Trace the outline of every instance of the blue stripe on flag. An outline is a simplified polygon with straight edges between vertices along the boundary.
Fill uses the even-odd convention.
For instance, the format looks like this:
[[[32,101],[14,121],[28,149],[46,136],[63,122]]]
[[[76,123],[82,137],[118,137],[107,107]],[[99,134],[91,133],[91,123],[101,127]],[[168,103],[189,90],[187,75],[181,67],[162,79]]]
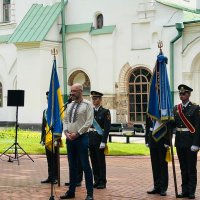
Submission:
[[[61,138],[62,134],[63,125],[62,124],[63,115],[64,115],[63,111],[64,107],[63,100],[59,83],[59,81],[56,68],[56,60],[54,60],[53,65],[51,77],[50,84],[48,99],[47,118],[47,125],[46,130],[47,134],[46,139],[46,146],[50,151],[52,148],[52,132],[53,132],[54,140]],[[50,126],[51,128],[53,125],[53,130],[54,131],[49,131]]]

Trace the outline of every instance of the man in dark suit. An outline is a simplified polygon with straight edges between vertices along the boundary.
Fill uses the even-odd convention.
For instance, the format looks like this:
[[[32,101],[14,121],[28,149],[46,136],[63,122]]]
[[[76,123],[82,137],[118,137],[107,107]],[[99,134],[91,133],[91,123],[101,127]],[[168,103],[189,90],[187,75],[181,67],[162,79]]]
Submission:
[[[152,169],[153,176],[153,180],[154,186],[152,190],[146,192],[149,194],[159,194],[162,196],[166,196],[166,192],[168,187],[168,164],[165,159],[166,157],[167,147],[168,147],[170,143],[168,134],[167,134],[160,139],[159,141],[155,141],[152,135],[153,127],[153,123],[152,119],[148,116],[146,118],[146,129],[145,140],[146,146],[148,146],[150,150],[150,154]]]
[[[182,102],[174,107],[174,118],[175,122],[176,132],[175,144],[180,165],[182,181],[182,193],[178,195],[178,198],[182,198],[187,197],[190,199],[195,199],[195,194],[197,182],[197,167],[196,169],[197,161],[197,153],[199,149],[200,143],[200,128],[199,130],[200,122],[199,106],[194,104],[189,100],[191,93],[194,90],[186,85],[182,84],[178,86],[179,94],[180,99]]]
[[[90,130],[89,135],[89,145],[90,157],[92,165],[94,180],[94,188],[101,189],[107,188],[106,187],[107,180],[106,177],[106,166],[105,151],[107,140],[109,134],[111,121],[110,110],[106,109],[101,106],[103,94],[99,92],[95,91],[91,91],[92,100],[94,107],[94,119],[96,123],[93,122],[93,125]]]
[[[55,150],[53,154],[46,146],[45,146],[46,158],[47,158],[48,170],[48,178],[45,180],[41,181],[41,183],[50,183],[57,184],[58,174],[58,158],[57,154],[58,150],[58,147],[55,147]],[[45,145],[45,143],[46,137],[46,133],[47,115],[47,110],[46,108],[43,112],[42,123],[41,138],[41,142],[39,142],[43,145]],[[49,92],[47,90],[46,94],[47,100],[48,102],[48,96]]]

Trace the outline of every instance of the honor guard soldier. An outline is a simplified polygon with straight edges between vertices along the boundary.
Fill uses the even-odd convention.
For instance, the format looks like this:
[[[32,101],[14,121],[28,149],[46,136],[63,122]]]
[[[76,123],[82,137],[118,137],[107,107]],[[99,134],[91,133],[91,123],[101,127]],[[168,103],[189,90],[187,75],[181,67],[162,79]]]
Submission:
[[[182,180],[182,193],[178,195],[178,198],[182,198],[186,197],[190,199],[195,199],[195,194],[197,182],[197,153],[199,149],[200,137],[199,127],[200,125],[199,106],[192,103],[189,99],[193,90],[193,89],[186,85],[182,84],[178,86],[180,100],[183,102],[174,107],[174,118],[175,122],[176,132],[175,144],[180,165]]]
[[[57,184],[58,174],[58,156],[57,151],[58,153],[58,148],[59,147],[55,146],[55,151],[52,155],[52,152],[45,146],[46,158],[47,158],[48,170],[48,178],[45,180],[41,181],[41,183],[50,183]],[[46,138],[46,134],[47,116],[47,110],[46,108],[43,112],[42,122],[41,139],[40,143],[43,145],[45,145],[45,142]],[[48,97],[49,93],[47,90],[46,95],[46,96],[48,102]],[[52,167],[52,163],[53,161],[53,165]]]
[[[106,167],[105,152],[105,148],[107,148],[107,139],[109,134],[111,121],[110,110],[106,109],[101,106],[103,94],[99,92],[95,91],[91,91],[92,100],[94,107],[94,119],[92,127],[90,128],[89,137],[89,143],[90,157],[92,165],[94,180],[94,188],[101,189],[107,188],[106,187],[106,182],[107,184],[106,175]]]
[[[153,121],[150,116],[147,115],[146,120],[146,127],[145,142],[147,147],[149,147],[152,168],[153,178],[153,182],[154,186],[152,190],[146,192],[149,194],[160,194],[160,196],[166,196],[166,192],[168,187],[168,163],[165,158],[166,158],[167,149],[169,146],[170,142],[168,133],[164,136],[158,141],[155,141],[152,134],[153,130]]]

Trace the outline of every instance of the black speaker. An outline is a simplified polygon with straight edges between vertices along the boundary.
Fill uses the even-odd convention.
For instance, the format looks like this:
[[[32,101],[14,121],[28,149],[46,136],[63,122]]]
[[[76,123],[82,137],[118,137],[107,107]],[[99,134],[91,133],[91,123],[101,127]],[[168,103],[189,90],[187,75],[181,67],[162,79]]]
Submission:
[[[24,104],[24,90],[8,90],[7,101],[7,106],[22,106],[23,108]]]

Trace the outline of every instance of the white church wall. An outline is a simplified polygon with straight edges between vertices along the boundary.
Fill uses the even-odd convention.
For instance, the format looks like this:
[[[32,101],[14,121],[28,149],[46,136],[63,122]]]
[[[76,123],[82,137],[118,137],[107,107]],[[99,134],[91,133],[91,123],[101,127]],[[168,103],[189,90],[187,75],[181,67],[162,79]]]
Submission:
[[[94,49],[96,53],[97,57],[97,66],[94,70],[95,75],[94,76],[91,89],[94,90],[102,91],[105,95],[109,95],[114,93],[114,70],[115,66],[114,63],[113,52],[115,51],[114,46],[113,35],[99,35],[101,36],[96,36],[92,37],[92,46]]]
[[[48,45],[40,46],[36,46],[31,48],[27,46],[27,48],[18,48],[18,74],[17,78],[18,88],[19,89],[25,90],[25,101],[24,106],[21,111],[19,118],[19,122],[28,123],[41,123],[41,118],[43,109],[45,109],[47,105],[46,102],[46,97],[45,92],[49,89],[50,79],[53,62],[53,57],[51,54],[51,49],[55,46]]]
[[[11,107],[7,107],[7,91],[9,90],[16,89],[14,88],[13,87],[15,78],[16,78],[17,71],[16,64],[16,47],[12,44],[0,44],[0,81],[2,82],[3,90],[3,107],[0,107],[0,121],[13,121],[15,120],[15,116],[16,108]]]
[[[178,33],[174,25],[183,20],[183,16],[182,11],[156,3],[152,10],[139,10],[139,3],[146,1],[137,0],[125,0],[121,1],[109,0],[69,0],[66,9],[66,24],[95,23],[95,17],[96,13],[102,13],[104,17],[104,26],[109,25],[116,25],[115,31],[111,34],[91,36],[89,32],[69,34],[66,37],[66,46],[67,78],[76,70],[83,70],[88,76],[91,83],[91,89],[102,91],[105,95],[110,96],[115,95],[115,83],[119,81],[120,73],[123,66],[128,62],[131,67],[140,66],[144,66],[153,70],[157,56],[159,52],[157,45],[158,40],[163,40],[163,52],[168,58],[170,64],[170,41],[176,37]],[[62,66],[61,42],[60,27],[61,17],[59,17],[46,37],[44,42],[40,44],[21,44],[17,46],[17,50],[12,46],[5,46],[4,50],[0,43],[0,58],[2,55],[4,61],[0,61],[6,63],[6,68],[10,73],[2,71],[1,76],[4,83],[4,90],[13,89],[15,79],[17,79],[17,89],[25,89],[25,106],[19,110],[19,122],[28,123],[41,123],[42,110],[46,107],[46,98],[45,93],[49,88],[50,77],[52,66],[52,56],[50,53],[51,48],[57,47],[59,52],[57,59],[60,84],[63,91],[63,81]],[[188,31],[184,32],[184,40],[180,39],[175,43],[174,66],[174,76],[175,74],[174,86],[175,90],[181,82],[191,84],[192,79],[189,73],[192,69],[192,65],[198,66],[192,62],[198,54],[199,50],[199,43],[187,47],[188,43],[199,35],[199,27],[194,27],[195,33],[190,32],[190,26]],[[53,0],[21,0],[15,2],[16,23],[19,23],[33,3],[53,4]],[[13,108],[4,108],[0,108],[1,113],[9,111],[8,115],[4,115],[4,119],[12,120],[15,113]],[[112,109],[112,118],[116,119],[116,110]],[[179,100],[176,92],[175,94],[175,103]],[[199,94],[194,96],[194,100],[199,99]],[[134,28],[141,27],[142,33]],[[170,66],[168,63],[168,76],[170,73]],[[200,76],[195,73],[195,81]],[[196,86],[196,82],[192,82],[192,86]],[[9,30],[5,30],[4,33],[9,33]],[[9,82],[5,81],[8,77]],[[0,114],[0,121],[2,120]],[[186,49],[182,54],[185,47]]]
[[[74,71],[79,70],[83,70],[89,77],[91,82],[93,82],[93,79],[95,80],[95,70],[97,67],[97,59],[96,55],[94,51],[88,42],[88,41],[83,38],[77,37],[75,37],[68,40],[67,41],[66,45],[67,49],[66,53],[68,75],[68,79],[69,77]]]

